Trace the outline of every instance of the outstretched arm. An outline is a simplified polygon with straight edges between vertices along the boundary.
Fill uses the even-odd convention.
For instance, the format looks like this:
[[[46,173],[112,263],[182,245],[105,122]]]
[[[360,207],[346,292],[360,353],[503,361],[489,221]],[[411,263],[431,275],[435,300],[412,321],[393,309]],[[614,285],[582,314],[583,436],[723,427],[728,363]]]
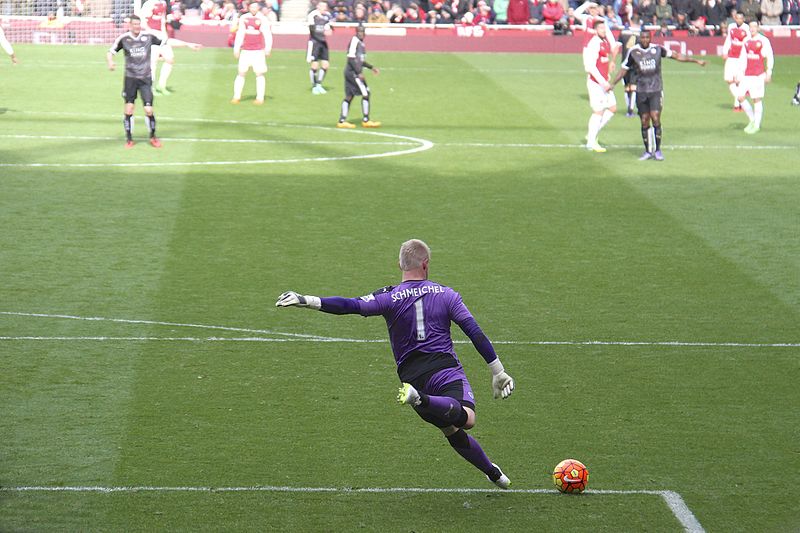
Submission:
[[[383,310],[380,302],[376,299],[370,296],[359,298],[327,297],[320,297],[309,295],[302,295],[293,291],[288,291],[281,294],[275,305],[278,307],[306,307],[322,311],[327,313],[340,315],[347,314],[360,314],[364,316],[371,316],[381,314]]]
[[[202,48],[202,45],[196,43],[188,42],[173,38],[170,38],[165,42],[174,47],[187,47],[193,50],[198,50]]]
[[[706,64],[706,60],[698,60],[692,57],[679,53],[675,53],[670,57],[673,59],[680,62],[692,62],[704,67]]]

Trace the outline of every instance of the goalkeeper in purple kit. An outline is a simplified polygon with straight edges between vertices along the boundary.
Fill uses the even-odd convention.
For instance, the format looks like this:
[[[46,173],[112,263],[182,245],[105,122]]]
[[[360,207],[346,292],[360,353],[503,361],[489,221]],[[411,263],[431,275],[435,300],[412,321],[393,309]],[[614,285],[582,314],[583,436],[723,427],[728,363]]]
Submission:
[[[279,307],[307,307],[334,314],[360,314],[364,316],[382,315],[386,321],[399,376],[402,383],[397,396],[398,403],[410,405],[422,419],[440,428],[455,451],[485,474],[490,481],[504,489],[510,488],[510,480],[486,455],[476,440],[465,431],[475,426],[475,399],[470,385],[454,349],[449,324],[454,321],[471,340],[492,371],[492,387],[495,398],[507,398],[514,391],[514,381],[505,371],[491,344],[455,290],[428,280],[430,249],[423,241],[412,239],[402,244],[398,260],[403,279],[399,285],[385,287],[361,298],[319,297],[299,294],[291,291],[283,293],[275,304]]]

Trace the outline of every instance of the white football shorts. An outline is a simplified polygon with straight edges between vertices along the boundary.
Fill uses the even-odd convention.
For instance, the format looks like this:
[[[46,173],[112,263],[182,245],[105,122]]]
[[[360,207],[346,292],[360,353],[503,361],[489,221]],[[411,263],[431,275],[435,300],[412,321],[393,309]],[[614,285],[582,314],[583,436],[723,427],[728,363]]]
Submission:
[[[595,112],[600,112],[606,109],[616,106],[616,99],[613,90],[606,92],[601,85],[597,83],[590,78],[587,78],[587,88],[589,96],[589,101],[591,109]]]
[[[740,82],[743,75],[743,62],[741,56],[738,58],[729,58],[724,61],[724,80],[729,83],[732,83],[737,77]]]
[[[240,50],[238,67],[240,72],[245,72],[252,67],[254,74],[263,74],[267,72],[266,55],[265,50],[261,49],[261,50]]]
[[[765,94],[765,73],[757,76],[744,76],[739,85],[740,95],[749,95],[753,99],[762,99]]]

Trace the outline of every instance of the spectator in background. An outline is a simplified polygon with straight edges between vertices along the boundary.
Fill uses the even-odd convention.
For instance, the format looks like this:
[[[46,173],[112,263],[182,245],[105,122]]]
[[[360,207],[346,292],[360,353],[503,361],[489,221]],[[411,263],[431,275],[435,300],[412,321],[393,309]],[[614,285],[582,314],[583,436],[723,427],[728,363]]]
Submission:
[[[547,0],[542,9],[543,24],[555,26],[557,24],[565,17],[565,12],[563,7],[558,0]]]
[[[405,22],[405,12],[399,4],[394,4],[388,13],[389,23],[393,24],[397,24]]]
[[[678,14],[682,13],[686,15],[686,21],[694,20],[702,16],[702,0],[672,0],[673,12],[676,19]]]
[[[271,23],[279,22],[278,16],[273,8],[273,4],[268,3],[262,7],[260,13]]]
[[[635,11],[633,0],[623,0],[620,4],[619,8],[617,12],[620,19],[622,23],[623,27],[629,27],[630,23]]]
[[[529,0],[528,6],[529,10],[529,16],[528,23],[532,25],[536,25],[543,24],[543,10],[544,4],[546,0]]]
[[[756,0],[739,0],[739,3],[736,10],[743,15],[746,22],[757,21],[761,18],[761,10],[760,3]]]
[[[368,23],[376,23],[380,24],[384,23],[388,23],[388,18],[384,12],[380,2],[377,1],[373,1],[369,11],[368,20],[367,18]]]
[[[577,27],[582,27],[582,21],[575,14],[575,10],[573,7],[569,7],[566,14],[565,23],[567,27],[570,31],[569,32],[570,36],[572,33],[572,28]]]
[[[623,26],[622,22],[619,16],[614,9],[614,5],[607,5],[605,8],[605,14],[604,18],[607,26],[610,30],[621,29]]]
[[[218,7],[213,0],[203,0],[200,5],[201,17],[204,20],[213,20],[217,19],[215,13]]]
[[[668,37],[672,36],[672,32],[669,28],[666,22],[660,24],[659,30],[655,33],[656,36],[663,37]]]
[[[702,17],[705,17],[706,24],[717,27],[726,19],[726,12],[725,8],[721,2],[721,0],[705,0]]]
[[[352,13],[351,6],[344,0],[336,0],[330,4],[331,8],[331,12],[336,22],[349,22],[352,18]]]
[[[638,6],[637,11],[642,25],[651,25],[656,23],[656,6],[653,2],[653,0],[641,0]]]
[[[494,0],[491,6],[495,15],[495,24],[507,24],[507,16],[508,4],[509,0]]]
[[[656,24],[660,26],[668,25],[672,23],[674,18],[672,6],[665,0],[658,0],[658,4],[655,9]]]
[[[423,12],[417,4],[412,2],[409,5],[407,9],[406,9],[404,22],[409,23],[418,23],[420,24],[424,22]]]
[[[367,12],[366,7],[360,2],[355,4],[353,14],[353,22],[363,24],[367,22]]]
[[[531,13],[528,0],[509,0],[507,11],[507,22],[511,25],[525,25],[529,23],[529,19],[531,19]]]
[[[436,0],[432,8],[428,13],[428,22],[432,24],[449,24],[453,23],[453,14],[445,4],[440,0]]]
[[[722,20],[724,21],[721,21],[715,34],[715,35],[720,36],[726,36],[728,33],[729,24],[728,24],[727,20]]]
[[[674,25],[676,30],[689,31],[691,28],[689,22],[685,13],[678,13],[675,20]]]
[[[492,6],[493,10],[495,14],[495,22],[498,24],[506,24],[508,15],[507,13],[508,9],[509,0],[495,0]]]
[[[485,0],[479,0],[477,4],[475,17],[474,18],[473,24],[480,25],[485,25],[494,24],[496,19],[496,15],[492,9]]]
[[[221,20],[228,21],[226,22],[231,22],[237,18],[238,12],[235,5],[231,2],[225,2],[222,9],[221,16]]]
[[[784,0],[783,7],[782,23],[785,25],[796,25],[800,24],[800,0]]]
[[[762,17],[760,22],[764,25],[781,25],[781,16],[783,13],[783,0],[761,0],[760,8]]]
[[[471,10],[471,6],[469,0],[446,0],[446,5],[452,16],[454,20],[461,20],[465,14]]]

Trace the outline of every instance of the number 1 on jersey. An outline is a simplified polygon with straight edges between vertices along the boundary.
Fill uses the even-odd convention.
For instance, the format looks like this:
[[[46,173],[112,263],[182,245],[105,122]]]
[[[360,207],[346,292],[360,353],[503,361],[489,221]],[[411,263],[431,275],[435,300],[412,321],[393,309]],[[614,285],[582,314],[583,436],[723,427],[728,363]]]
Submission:
[[[414,303],[416,315],[416,336],[417,340],[425,340],[426,336],[425,331],[423,304],[422,298],[420,298]]]

